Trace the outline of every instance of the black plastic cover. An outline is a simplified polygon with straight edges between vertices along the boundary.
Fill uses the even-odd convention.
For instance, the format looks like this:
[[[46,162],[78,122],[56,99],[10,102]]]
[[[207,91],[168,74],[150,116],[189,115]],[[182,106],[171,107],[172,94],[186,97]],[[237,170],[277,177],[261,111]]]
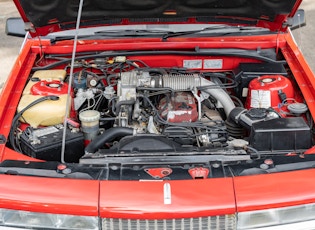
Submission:
[[[312,146],[312,139],[310,127],[306,123],[302,117],[291,117],[289,118],[279,118],[261,122],[255,123],[252,126],[250,137],[250,145],[259,151],[279,151],[277,150],[295,151],[306,150]]]
[[[138,136],[128,136],[121,139],[119,143],[112,148],[113,149],[117,149],[118,152],[129,152],[133,153],[138,152],[159,152],[163,151],[170,152],[175,152],[177,147],[178,148],[181,146],[173,141],[161,136],[155,135],[157,136],[147,135],[140,135]]]

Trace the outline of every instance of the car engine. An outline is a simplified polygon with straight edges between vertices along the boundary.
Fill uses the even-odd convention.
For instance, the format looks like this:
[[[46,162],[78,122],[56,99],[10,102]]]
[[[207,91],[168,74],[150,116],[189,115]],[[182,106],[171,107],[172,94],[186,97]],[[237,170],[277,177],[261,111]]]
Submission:
[[[259,155],[265,153],[302,151],[309,148],[312,144],[311,128],[312,124],[307,108],[302,96],[296,93],[294,80],[290,77],[282,64],[258,63],[241,63],[233,70],[212,71],[201,69],[197,70],[183,67],[168,67],[150,66],[143,60],[133,60],[123,56],[105,59],[83,60],[76,63],[76,68],[70,81],[68,66],[61,69],[36,70],[31,75],[21,97],[10,135],[10,144],[14,150],[35,158],[48,161],[84,162],[84,159],[101,155],[145,154],[183,152],[210,153],[220,148],[227,154],[254,154]],[[65,154],[61,154],[62,142],[65,142]],[[305,138],[298,138],[301,134]]]

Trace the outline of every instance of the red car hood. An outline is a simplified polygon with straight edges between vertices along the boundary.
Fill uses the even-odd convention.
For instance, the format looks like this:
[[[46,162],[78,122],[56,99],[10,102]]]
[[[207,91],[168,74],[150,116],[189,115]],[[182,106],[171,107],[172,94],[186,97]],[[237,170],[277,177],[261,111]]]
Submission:
[[[86,27],[102,25],[107,25],[155,23],[226,23],[240,25],[248,25],[268,28],[275,32],[286,28],[288,18],[293,16],[302,1],[303,0],[284,0],[280,1],[270,0],[192,0],[185,1],[173,0],[166,1],[156,0],[145,1],[137,0],[106,1],[99,0],[85,0],[83,6],[81,21],[81,27]],[[74,28],[79,5],[79,1],[62,0],[50,0],[46,1],[28,0],[14,0],[15,3],[21,15],[25,22],[30,22],[33,31],[33,35],[46,35],[51,32],[65,30]]]

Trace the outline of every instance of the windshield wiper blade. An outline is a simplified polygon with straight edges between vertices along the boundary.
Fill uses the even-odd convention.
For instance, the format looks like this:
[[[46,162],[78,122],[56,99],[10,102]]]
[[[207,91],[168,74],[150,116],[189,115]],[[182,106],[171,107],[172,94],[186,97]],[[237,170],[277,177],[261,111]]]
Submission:
[[[165,34],[162,36],[162,40],[165,41],[169,38],[171,37],[175,37],[188,35],[206,32],[209,32],[213,33],[218,36],[222,36],[235,33],[257,32],[270,32],[270,30],[265,28],[253,27],[230,26],[228,26],[224,25],[221,25],[217,26],[208,27],[198,30],[183,31],[173,32],[169,32]]]
[[[130,29],[131,30],[109,30],[97,31],[92,34],[83,35],[79,35],[77,39],[101,39],[105,37],[131,37],[144,36],[161,35],[169,33],[171,31],[165,30],[152,30],[138,29],[134,30]],[[73,40],[74,39],[74,35],[67,35],[63,36],[57,36],[50,39],[50,41],[52,44],[59,41],[69,40]]]
[[[58,36],[51,38],[50,39],[50,43],[53,44],[59,41],[72,40],[73,40],[75,36],[73,35],[66,35],[64,36]],[[92,35],[80,35],[77,37],[80,41],[80,39],[88,39],[93,38],[95,39],[96,37]]]
[[[78,35],[78,39],[101,39],[105,37],[138,37],[153,36],[157,35],[162,36],[162,41],[166,41],[168,38],[188,35],[201,33],[207,34],[212,33],[217,36],[222,36],[235,33],[258,32],[269,32],[269,30],[265,28],[249,27],[232,26],[222,25],[216,25],[214,26],[208,27],[201,29],[197,30],[177,31],[173,31],[161,29],[162,30],[156,29],[137,29],[111,30],[107,30],[97,31],[92,34]],[[59,41],[70,40],[74,39],[74,35],[66,35],[64,36],[57,36],[50,39],[50,41],[52,44]]]
[[[155,30],[137,29],[128,29],[124,30],[108,30],[98,31],[94,33],[94,35],[111,36],[145,36],[159,34],[163,34],[171,32],[172,31],[166,30]]]

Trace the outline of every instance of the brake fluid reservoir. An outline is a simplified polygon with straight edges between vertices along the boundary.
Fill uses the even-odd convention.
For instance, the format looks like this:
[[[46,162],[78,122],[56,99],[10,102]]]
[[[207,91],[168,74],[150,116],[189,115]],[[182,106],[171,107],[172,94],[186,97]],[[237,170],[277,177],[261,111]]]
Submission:
[[[85,144],[87,144],[94,139],[97,135],[99,131],[99,125],[100,113],[96,110],[88,110],[84,111],[79,114],[79,118],[81,122],[81,128],[84,134],[85,142]]]
[[[249,93],[247,97],[245,105],[247,109],[254,108],[267,108],[271,107],[277,109],[279,104],[282,102],[280,98],[279,93],[284,93],[286,96],[286,98],[294,98],[294,90],[291,81],[287,78],[281,75],[265,75],[252,80],[249,84]]]

